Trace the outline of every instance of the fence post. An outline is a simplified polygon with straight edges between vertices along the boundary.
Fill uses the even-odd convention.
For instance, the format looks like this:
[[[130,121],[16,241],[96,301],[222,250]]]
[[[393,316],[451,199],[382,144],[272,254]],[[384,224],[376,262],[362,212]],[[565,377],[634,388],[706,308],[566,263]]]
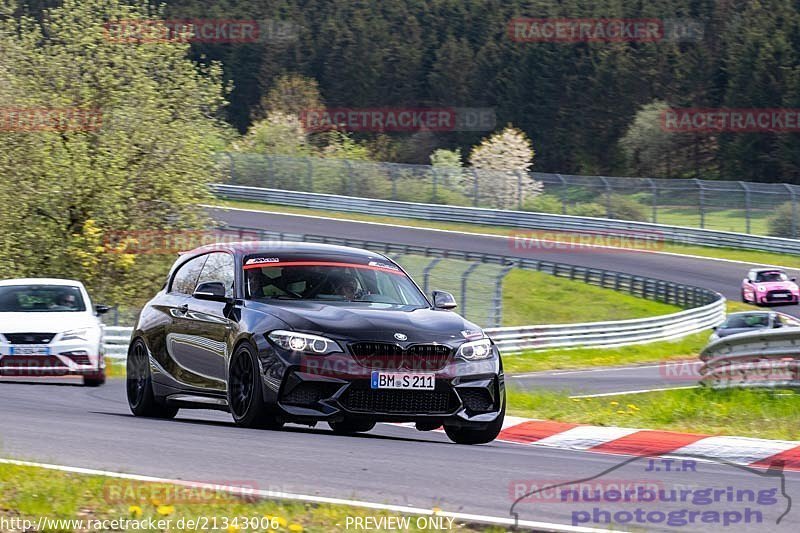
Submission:
[[[604,177],[600,176],[599,178],[603,183],[605,188],[606,210],[606,218],[612,218],[611,205],[611,201],[610,197],[611,193],[611,187],[609,181]]]
[[[471,170],[473,175],[474,183],[474,188],[473,195],[474,193],[473,204],[474,207],[478,207],[479,197],[479,177],[477,170],[473,167]]]
[[[798,222],[797,203],[795,190],[793,186],[788,184],[784,184],[788,190],[790,194],[791,201],[792,207],[792,219],[791,223],[792,231],[792,237],[797,239],[798,235]]]
[[[230,162],[229,179],[229,183],[236,183],[236,177],[235,160],[232,153],[228,152],[223,152],[228,158]]]
[[[493,327],[500,327],[502,320],[502,285],[505,277],[516,264],[512,263],[506,265],[495,278],[495,292],[493,300]]]
[[[267,162],[267,166],[268,170],[267,170],[269,182],[269,188],[274,188],[275,183],[275,176],[273,159],[271,155],[266,155]]]
[[[658,195],[658,187],[656,183],[652,178],[647,178],[650,183],[652,192],[651,209],[651,223],[657,223],[657,219]]]
[[[566,194],[567,184],[565,178],[560,174],[556,174],[560,181],[561,181],[562,187],[561,201],[562,205],[562,214],[565,215],[567,214]]]
[[[353,168],[351,164],[348,160],[343,159],[342,162],[346,166],[347,170],[346,195],[349,196],[353,196],[353,179],[354,181],[353,172]]]
[[[468,278],[472,273],[481,263],[475,262],[468,267],[466,271],[462,274],[461,283],[461,312],[462,316],[467,317],[467,284]]]
[[[746,233],[751,234],[751,198],[750,189],[744,181],[739,181],[740,186],[744,189],[745,193],[745,201],[746,223]]]
[[[430,261],[428,265],[423,269],[423,293],[427,296],[429,292],[429,283],[430,273],[433,268],[441,261],[442,257],[438,257]]]
[[[517,209],[522,211],[523,199],[523,189],[522,182],[523,184],[522,170],[516,170],[517,180],[517,192],[518,196],[517,200]]]
[[[438,182],[437,177],[438,173],[436,167],[431,167],[432,183],[432,192],[431,203],[437,203],[437,186]]]
[[[698,188],[699,209],[700,219],[700,225],[701,229],[705,229],[705,191],[704,187],[697,177],[693,179],[693,180]]]
[[[308,171],[307,177],[308,185],[308,191],[314,193],[313,169],[313,165],[310,157],[305,157],[306,162]]]

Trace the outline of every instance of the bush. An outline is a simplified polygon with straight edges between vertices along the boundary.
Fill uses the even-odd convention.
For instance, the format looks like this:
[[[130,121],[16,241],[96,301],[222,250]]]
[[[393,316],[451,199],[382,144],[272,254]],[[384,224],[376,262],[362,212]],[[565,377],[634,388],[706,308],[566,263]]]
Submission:
[[[534,212],[562,214],[562,202],[557,196],[545,194],[543,194],[534,198],[529,198],[523,203],[522,210]]]
[[[579,216],[603,218],[607,217],[606,207],[600,204],[591,202],[592,203],[584,203],[568,206],[567,214],[572,215]]]
[[[792,203],[784,203],[774,210],[774,214],[768,218],[767,222],[768,230],[768,234],[771,236],[789,238],[794,238],[792,223],[793,213]]]
[[[648,221],[647,208],[636,200],[630,197],[617,194],[612,194],[609,199],[609,204],[611,213],[611,218],[623,220],[638,221]]]

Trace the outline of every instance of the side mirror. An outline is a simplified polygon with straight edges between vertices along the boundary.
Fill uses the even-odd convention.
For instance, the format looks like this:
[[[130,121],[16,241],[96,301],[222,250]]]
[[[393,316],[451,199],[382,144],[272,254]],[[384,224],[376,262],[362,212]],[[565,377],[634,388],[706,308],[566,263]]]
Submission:
[[[713,331],[717,331],[719,328],[719,326],[713,326],[712,329]]]
[[[457,302],[452,294],[444,291],[436,290],[432,292],[433,304],[434,308],[438,309],[449,310],[453,309],[457,307]]]
[[[112,308],[106,305],[95,305],[95,312],[97,316],[102,315],[108,313],[111,309]]]
[[[224,284],[221,282],[205,282],[198,285],[193,294],[193,297],[197,299],[204,300],[224,302],[228,301]]]

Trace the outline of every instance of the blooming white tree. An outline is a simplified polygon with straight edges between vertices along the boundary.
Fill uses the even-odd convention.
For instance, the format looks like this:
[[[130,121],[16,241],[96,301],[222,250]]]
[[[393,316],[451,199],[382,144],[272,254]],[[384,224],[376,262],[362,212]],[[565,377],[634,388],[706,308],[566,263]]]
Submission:
[[[535,152],[530,141],[522,131],[509,125],[500,132],[492,135],[473,148],[468,160],[475,172],[467,174],[467,186],[474,191],[476,179],[480,199],[496,208],[518,208],[526,198],[533,198],[542,192],[543,186],[541,182],[533,180],[529,173],[532,166]]]

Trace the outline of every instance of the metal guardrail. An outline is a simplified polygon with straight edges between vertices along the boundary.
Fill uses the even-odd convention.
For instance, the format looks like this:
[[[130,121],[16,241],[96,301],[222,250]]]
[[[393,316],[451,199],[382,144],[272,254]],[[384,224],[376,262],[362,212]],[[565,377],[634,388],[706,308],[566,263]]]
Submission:
[[[334,195],[222,184],[211,184],[211,191],[219,197],[227,199],[255,201],[288,206],[450,222],[478,224],[513,228],[517,230],[543,230],[559,232],[570,232],[609,236],[642,243],[652,250],[665,243],[746,249],[800,255],[800,240],[703,229],[610,219],[471,207],[418,203]],[[523,239],[521,245],[526,245]]]
[[[793,327],[738,334],[722,338],[708,345],[700,354],[700,358],[704,363],[699,370],[701,384],[713,388],[778,388],[783,387],[800,388],[800,328]]]
[[[127,356],[128,347],[133,328],[131,327],[105,326],[104,331],[104,345],[106,357],[115,360],[125,360]]]
[[[508,172],[470,167],[453,167],[291,156],[257,153],[226,152],[219,155],[228,169],[229,184],[289,190],[414,202],[535,211],[534,205],[546,206],[545,212],[673,224],[676,216],[681,216],[681,225],[725,231],[763,234],[765,221],[780,212],[780,219],[768,229],[782,232],[775,236],[800,238],[800,186],[791,184],[675,178],[658,178],[595,176],[515,171]],[[541,189],[542,196],[535,200],[528,189]]]
[[[607,322],[496,328],[486,328],[487,332],[497,343],[503,353],[509,353],[550,348],[587,346],[608,347],[668,340],[702,331],[720,323],[725,317],[725,299],[718,293],[707,289],[613,271],[539,260],[417,246],[314,235],[273,232],[256,228],[232,226],[228,230],[238,231],[249,240],[264,240],[325,243],[358,247],[387,254],[402,253],[494,264],[537,271],[627,293],[641,297],[688,308],[684,311],[657,317]],[[130,336],[130,330],[123,328],[107,328],[107,335],[114,331],[118,335],[106,337],[119,340],[126,335]],[[118,353],[122,348],[112,348]]]

